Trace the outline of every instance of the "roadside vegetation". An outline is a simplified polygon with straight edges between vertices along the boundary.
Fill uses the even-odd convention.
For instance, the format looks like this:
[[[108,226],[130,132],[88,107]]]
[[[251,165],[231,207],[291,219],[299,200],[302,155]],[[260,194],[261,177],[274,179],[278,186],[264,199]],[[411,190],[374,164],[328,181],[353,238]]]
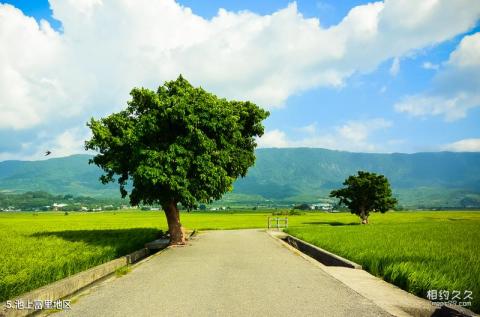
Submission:
[[[362,265],[365,270],[416,295],[426,298],[428,290],[432,290],[460,291],[463,297],[464,291],[473,291],[472,307],[467,307],[476,312],[480,312],[480,254],[477,249],[480,244],[480,213],[470,212],[397,212],[383,215],[370,215],[370,226],[357,225],[357,221],[352,221],[345,219],[335,219],[288,228],[288,233]]]
[[[363,265],[365,269],[411,292],[424,297],[429,289],[462,290],[472,290],[474,300],[474,310],[479,311],[480,257],[478,250],[480,243],[480,212],[391,212],[384,214],[372,214],[369,218],[370,226],[359,226],[358,216],[347,213],[303,212],[299,215],[289,215],[289,233]],[[168,228],[164,214],[160,211],[117,211],[92,213],[72,212],[67,215],[62,212],[4,212],[0,214],[0,302],[139,249],[147,242],[155,239]],[[268,216],[272,216],[272,211],[240,211],[233,210],[218,212],[206,211],[181,214],[182,225],[189,229],[209,230],[222,229],[266,228]],[[281,209],[275,212],[281,214]]]
[[[154,240],[160,233],[159,228],[131,225],[128,215],[103,214],[71,213],[67,215],[63,212],[40,212],[38,213],[0,213],[0,302],[15,296],[116,258],[141,248],[146,241]],[[149,221],[147,216],[144,221]]]
[[[63,212],[0,212],[0,302],[97,265],[104,263],[142,248],[144,244],[157,238],[168,228],[163,211],[123,211],[90,213],[86,212],[71,212],[67,214]],[[228,214],[212,213],[182,213],[182,223],[188,228],[207,229],[227,229],[265,227],[266,221],[266,213],[239,213],[233,212]]]

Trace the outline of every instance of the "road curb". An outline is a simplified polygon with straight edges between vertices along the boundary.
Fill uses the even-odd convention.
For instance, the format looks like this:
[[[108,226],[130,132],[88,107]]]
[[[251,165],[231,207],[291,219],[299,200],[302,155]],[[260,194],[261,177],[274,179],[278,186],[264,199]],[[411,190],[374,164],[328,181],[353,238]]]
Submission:
[[[270,234],[284,241],[296,249],[309,256],[313,258],[319,262],[327,266],[338,266],[350,268],[355,269],[362,269],[362,266],[354,262],[337,255],[304,241],[283,232],[270,232]]]
[[[310,262],[316,265],[328,274],[361,295],[370,300],[394,316],[436,317],[474,317],[479,315],[466,308],[456,305],[445,305],[438,307],[433,306],[426,299],[419,297],[381,279],[372,275],[363,269],[360,265],[317,247],[310,244],[304,241],[289,235],[281,231],[267,231],[267,234],[277,241],[282,244],[293,252],[297,253]],[[355,281],[345,278],[341,278],[342,274],[340,270],[351,269],[354,264],[360,266],[352,270],[347,270],[342,272],[356,272],[370,276],[369,279],[377,280],[393,289],[398,291],[413,299],[423,302],[420,306],[409,310],[404,307],[393,305],[377,298],[373,298],[361,289],[364,287],[354,287]],[[310,246],[325,252],[330,256],[334,256],[336,260],[341,259],[350,266],[340,265],[328,265],[307,253],[297,246]],[[295,243],[288,242],[290,236],[290,241]]]
[[[38,309],[7,309],[7,302],[14,304],[16,300],[23,301],[25,304],[40,300],[43,302],[46,300],[56,301],[67,297],[114,273],[119,268],[136,263],[152,254],[156,251],[168,247],[168,242],[161,245],[158,242],[153,252],[147,247],[141,249],[122,257],[94,267],[39,288],[18,296],[10,300],[0,304],[0,317],[22,317],[27,316],[39,311]]]

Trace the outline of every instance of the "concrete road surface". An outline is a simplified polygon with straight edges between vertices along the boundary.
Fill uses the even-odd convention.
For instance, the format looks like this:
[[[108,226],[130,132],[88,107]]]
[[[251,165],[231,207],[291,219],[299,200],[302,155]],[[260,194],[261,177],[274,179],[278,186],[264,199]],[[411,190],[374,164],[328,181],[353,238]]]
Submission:
[[[235,230],[231,231],[211,231],[202,233],[189,242],[188,246],[167,249],[135,267],[131,272],[124,276],[100,284],[90,290],[73,303],[71,310],[58,313],[53,316],[238,316],[390,316],[388,313],[326,273],[318,267],[285,247],[261,230]]]

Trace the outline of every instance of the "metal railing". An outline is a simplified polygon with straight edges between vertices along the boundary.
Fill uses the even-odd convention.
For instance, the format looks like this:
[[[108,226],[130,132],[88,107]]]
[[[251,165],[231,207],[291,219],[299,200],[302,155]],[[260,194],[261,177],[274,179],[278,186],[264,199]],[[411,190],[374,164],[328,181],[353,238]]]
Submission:
[[[271,217],[269,216],[267,221],[267,225],[268,229],[274,228],[278,229],[283,228],[288,228],[288,217]],[[273,221],[273,226],[272,224]]]

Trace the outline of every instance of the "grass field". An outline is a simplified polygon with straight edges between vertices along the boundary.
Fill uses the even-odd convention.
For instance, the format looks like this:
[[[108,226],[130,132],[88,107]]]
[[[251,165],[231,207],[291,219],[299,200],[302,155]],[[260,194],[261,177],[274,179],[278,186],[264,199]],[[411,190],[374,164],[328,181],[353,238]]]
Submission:
[[[154,240],[162,230],[166,231],[167,225],[163,212],[153,212],[134,211],[130,212],[83,213],[73,212],[66,216],[63,212],[13,213],[0,212],[0,302],[52,282],[139,249],[147,242]],[[262,213],[203,214],[185,213],[182,217],[182,224],[188,228],[205,229],[223,229],[265,227],[266,214]]]
[[[368,226],[355,225],[359,222],[358,217],[346,213],[336,214],[314,213],[288,217],[291,233],[361,264],[371,272],[424,297],[427,289],[466,290],[473,291],[475,310],[479,311],[480,259],[478,248],[480,241],[480,213],[470,212],[394,212],[381,215],[372,215]],[[61,213],[0,213],[0,302],[67,276],[126,254],[142,247],[145,242],[155,239],[162,230],[166,230],[166,222],[163,212],[128,211],[130,212],[72,213],[65,215]],[[265,228],[268,212],[209,213],[185,213],[181,215],[183,225],[190,229],[220,229]]]
[[[423,213],[394,213],[372,216],[370,225],[365,226],[357,225],[358,220],[340,219],[331,216],[329,220],[298,227],[288,228],[288,233],[360,264],[369,272],[419,296],[426,297],[428,290],[448,290],[451,298],[453,291],[461,291],[461,299],[466,291],[473,291],[472,311],[480,312],[480,213],[452,212],[425,212]]]

